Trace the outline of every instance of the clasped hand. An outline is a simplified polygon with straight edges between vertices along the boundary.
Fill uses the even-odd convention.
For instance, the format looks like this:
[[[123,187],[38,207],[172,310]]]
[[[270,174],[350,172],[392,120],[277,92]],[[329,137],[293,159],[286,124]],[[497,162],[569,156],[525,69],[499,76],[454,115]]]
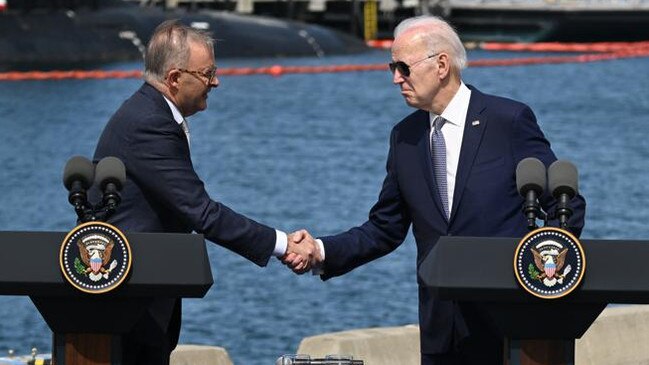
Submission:
[[[315,267],[319,267],[322,263],[322,257],[319,246],[313,237],[305,230],[299,230],[288,235],[288,243],[286,253],[280,259],[284,265],[288,266],[291,270],[297,274],[302,274]]]

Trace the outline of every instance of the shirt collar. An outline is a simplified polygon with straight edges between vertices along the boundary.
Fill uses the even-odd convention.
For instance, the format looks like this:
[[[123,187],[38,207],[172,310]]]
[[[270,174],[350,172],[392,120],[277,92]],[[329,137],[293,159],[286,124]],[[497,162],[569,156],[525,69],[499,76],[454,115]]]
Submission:
[[[460,87],[447,106],[441,115],[447,122],[454,125],[462,128],[464,127],[471,94],[471,90],[461,81]],[[438,115],[431,112],[430,115],[431,130],[433,127],[433,122]]]
[[[169,106],[171,110],[174,119],[179,125],[183,123],[184,119],[184,118],[181,113],[178,109],[167,97],[163,95],[163,97]]]

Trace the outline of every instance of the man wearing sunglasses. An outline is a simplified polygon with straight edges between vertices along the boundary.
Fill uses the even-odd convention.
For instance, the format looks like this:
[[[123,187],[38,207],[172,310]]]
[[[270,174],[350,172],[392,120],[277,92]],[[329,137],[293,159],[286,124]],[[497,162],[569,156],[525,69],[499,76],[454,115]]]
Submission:
[[[386,176],[377,202],[371,210],[367,222],[338,235],[320,238],[324,259],[320,271],[323,280],[344,274],[363,264],[392,252],[403,242],[411,225],[417,245],[417,264],[421,264],[441,236],[508,237],[523,237],[527,232],[527,221],[521,210],[523,200],[517,191],[515,173],[518,162],[527,157],[536,157],[548,166],[556,159],[530,108],[523,103],[482,93],[474,87],[465,85],[460,73],[466,64],[466,52],[457,34],[448,23],[436,17],[424,16],[404,20],[395,30],[390,67],[393,78],[407,104],[416,110],[395,126],[391,134]],[[422,365],[466,365],[485,364],[494,365],[503,363],[503,339],[488,323],[477,304],[437,300],[435,293],[419,283],[419,315]],[[572,232],[579,235],[584,223],[585,201],[578,195],[571,203],[574,213],[569,222]],[[546,194],[540,200],[543,207],[551,216],[557,202]],[[291,255],[284,260],[291,266]]]
[[[158,26],[148,44],[145,57],[144,85],[120,107],[107,124],[98,142],[94,158],[96,162],[106,156],[119,157],[125,164],[127,177],[122,193],[120,206],[110,222],[126,232],[166,232],[189,233],[194,231],[248,259],[259,266],[265,266],[273,255],[279,257],[290,252],[303,258],[300,268],[306,270],[312,257],[318,253],[315,247],[307,244],[296,245],[294,236],[301,236],[300,232],[288,235],[252,220],[211,199],[193,168],[190,153],[190,134],[185,118],[207,108],[208,94],[220,84],[217,77],[212,38],[205,33],[173,21],[167,21]],[[175,348],[179,335],[181,320],[181,300],[160,298],[153,301],[132,331],[123,337],[123,364],[168,364],[170,352]]]

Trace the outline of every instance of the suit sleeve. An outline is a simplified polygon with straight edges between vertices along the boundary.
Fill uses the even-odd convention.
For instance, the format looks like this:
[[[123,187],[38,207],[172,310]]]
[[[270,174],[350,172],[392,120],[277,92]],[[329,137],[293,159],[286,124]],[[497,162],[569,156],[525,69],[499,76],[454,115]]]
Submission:
[[[537,123],[536,118],[532,111],[528,106],[523,106],[514,119],[513,131],[514,129],[514,152],[516,163],[527,157],[535,157],[541,160],[547,168],[557,159],[550,146],[549,142],[544,135]],[[571,200],[570,205],[573,210],[573,214],[569,220],[568,225],[568,230],[577,236],[581,234],[584,224],[586,203],[584,197],[578,194]],[[539,200],[543,208],[552,219],[547,223],[551,226],[559,226],[558,218],[554,217],[556,210],[557,201],[552,197],[551,192],[546,191]]]
[[[222,204],[214,201],[208,196],[203,183],[194,171],[185,137],[170,118],[162,118],[158,115],[148,117],[156,119],[149,122],[137,124],[130,136],[128,159],[129,173],[137,184],[141,186],[144,192],[151,195],[147,199],[154,199],[172,211],[178,219],[198,233],[204,234],[206,238],[231,250],[261,266],[266,265],[272,253],[275,243],[275,230],[258,223],[239,214]]]
[[[324,273],[321,277],[325,280],[331,277],[342,275],[361,265],[390,253],[400,245],[406,237],[411,221],[410,217],[400,194],[394,163],[396,150],[395,146],[396,132],[393,131],[390,140],[390,149],[386,166],[387,173],[377,202],[370,211],[368,221],[361,225],[340,234],[321,238],[324,244],[325,256]]]

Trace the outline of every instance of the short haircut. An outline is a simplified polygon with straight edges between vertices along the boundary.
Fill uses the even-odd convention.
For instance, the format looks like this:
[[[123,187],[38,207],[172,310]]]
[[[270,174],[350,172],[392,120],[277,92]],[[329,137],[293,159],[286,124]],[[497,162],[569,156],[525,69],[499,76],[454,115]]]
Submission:
[[[458,73],[467,66],[467,58],[466,51],[456,31],[448,22],[437,16],[424,15],[405,19],[394,29],[394,39],[404,32],[413,29],[418,28],[421,35],[431,53],[435,53],[444,51],[451,54],[452,61]]]
[[[148,81],[164,81],[167,72],[173,68],[186,68],[190,54],[189,42],[196,42],[202,44],[214,53],[214,40],[209,34],[203,31],[189,27],[176,20],[167,20],[159,25],[155,30],[149,41],[144,58],[145,64],[144,79]]]

